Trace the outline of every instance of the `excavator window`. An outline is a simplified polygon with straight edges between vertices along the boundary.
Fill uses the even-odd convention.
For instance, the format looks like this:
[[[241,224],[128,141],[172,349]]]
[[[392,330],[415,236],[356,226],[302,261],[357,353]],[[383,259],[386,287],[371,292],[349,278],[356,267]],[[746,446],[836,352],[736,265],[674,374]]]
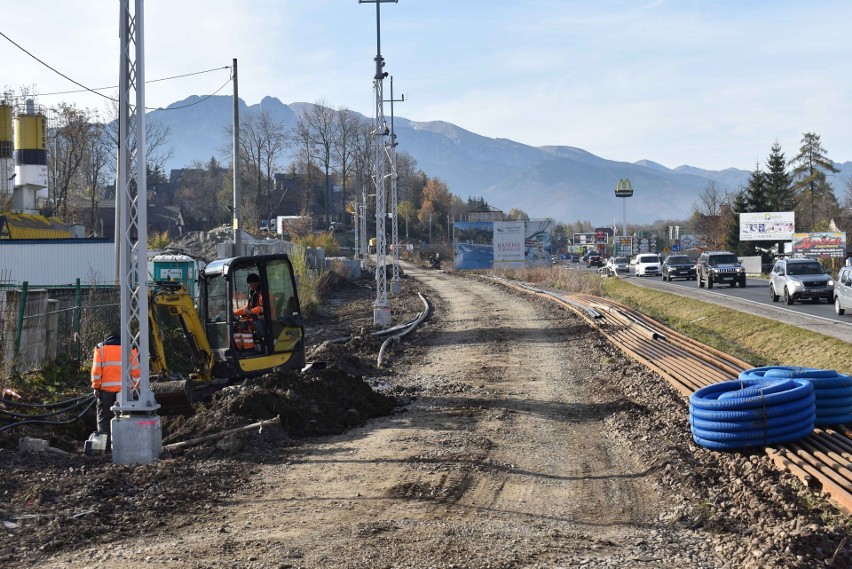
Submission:
[[[225,278],[220,276],[206,280],[206,291],[205,296],[206,302],[204,315],[206,332],[212,350],[228,349],[230,343],[228,297],[228,291]]]

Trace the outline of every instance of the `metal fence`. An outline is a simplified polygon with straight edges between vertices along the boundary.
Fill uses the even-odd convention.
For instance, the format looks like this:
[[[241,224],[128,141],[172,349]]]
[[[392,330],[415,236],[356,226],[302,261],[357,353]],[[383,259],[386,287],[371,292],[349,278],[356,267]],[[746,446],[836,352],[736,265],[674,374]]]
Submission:
[[[103,339],[106,332],[120,328],[119,290],[113,286],[91,286],[83,289],[78,282],[75,286],[52,288],[31,288],[25,283],[20,287],[4,286],[0,281],[0,377],[7,380],[11,376],[39,370],[49,363],[64,359],[82,361],[89,358],[95,345]]]

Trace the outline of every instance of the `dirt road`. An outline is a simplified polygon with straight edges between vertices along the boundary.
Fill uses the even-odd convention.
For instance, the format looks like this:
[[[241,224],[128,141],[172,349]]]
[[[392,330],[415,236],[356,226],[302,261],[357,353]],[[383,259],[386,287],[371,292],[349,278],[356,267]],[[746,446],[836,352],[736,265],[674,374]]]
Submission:
[[[612,349],[577,317],[514,295],[479,280],[409,267],[405,287],[418,287],[437,304],[435,317],[415,335],[405,353],[396,352],[390,383],[414,396],[411,403],[392,416],[376,419],[349,432],[282,451],[280,456],[256,465],[247,483],[194,518],[175,512],[160,531],[104,546],[93,546],[53,557],[45,567],[484,567],[783,567],[783,552],[758,534],[742,535],[728,526],[724,544],[716,538],[721,526],[701,523],[687,515],[700,501],[699,491],[675,481],[695,473],[674,474],[675,458],[664,456],[658,437],[683,431],[685,424],[655,425],[663,409],[682,414],[683,404],[665,385]],[[699,467],[706,487],[729,482],[730,473],[715,474],[712,461]],[[650,384],[665,401],[651,404],[641,399]],[[759,463],[761,459],[744,457],[737,464]],[[619,382],[635,384],[633,391],[619,388]],[[687,455],[672,445],[671,455]]]

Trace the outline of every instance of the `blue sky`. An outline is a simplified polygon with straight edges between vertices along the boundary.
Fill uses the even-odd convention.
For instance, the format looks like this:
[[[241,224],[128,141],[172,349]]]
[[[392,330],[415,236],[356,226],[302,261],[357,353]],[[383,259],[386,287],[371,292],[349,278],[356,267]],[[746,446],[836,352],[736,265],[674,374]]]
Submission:
[[[817,132],[834,162],[852,160],[850,65],[852,58],[852,1],[755,0],[739,1],[403,0],[381,5],[382,49],[397,99],[403,92],[407,101],[395,105],[396,115],[417,121],[444,120],[484,136],[510,139],[533,146],[562,145],[579,147],[609,160],[631,161],[650,159],[672,168],[684,164],[710,169],[734,167],[750,170],[765,159],[777,139],[789,159],[798,151],[803,132]],[[270,94],[285,103],[325,101],[329,106],[349,108],[371,117],[374,109],[372,79],[376,49],[376,5],[346,0],[147,0],[145,7],[146,76],[149,80],[226,66],[238,58],[240,96],[250,105]],[[118,80],[118,0],[29,0],[4,4],[0,30],[42,60],[88,87],[114,86]],[[0,86],[14,89],[33,84],[41,94],[78,88],[42,66],[0,36]],[[192,95],[212,94],[228,80],[228,71],[150,84],[146,91],[148,107],[164,106]],[[39,103],[49,106],[63,100],[102,110],[106,108],[103,98],[90,94],[39,96]],[[231,94],[230,83],[219,94]]]

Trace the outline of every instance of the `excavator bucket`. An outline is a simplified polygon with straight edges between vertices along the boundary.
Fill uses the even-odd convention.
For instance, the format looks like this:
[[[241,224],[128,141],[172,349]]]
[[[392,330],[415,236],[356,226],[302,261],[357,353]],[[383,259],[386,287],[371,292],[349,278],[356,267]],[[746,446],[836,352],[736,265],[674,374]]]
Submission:
[[[161,415],[190,415],[194,412],[195,394],[195,383],[190,379],[185,380],[173,381],[152,381],[150,384],[151,389],[160,408],[157,412]]]

